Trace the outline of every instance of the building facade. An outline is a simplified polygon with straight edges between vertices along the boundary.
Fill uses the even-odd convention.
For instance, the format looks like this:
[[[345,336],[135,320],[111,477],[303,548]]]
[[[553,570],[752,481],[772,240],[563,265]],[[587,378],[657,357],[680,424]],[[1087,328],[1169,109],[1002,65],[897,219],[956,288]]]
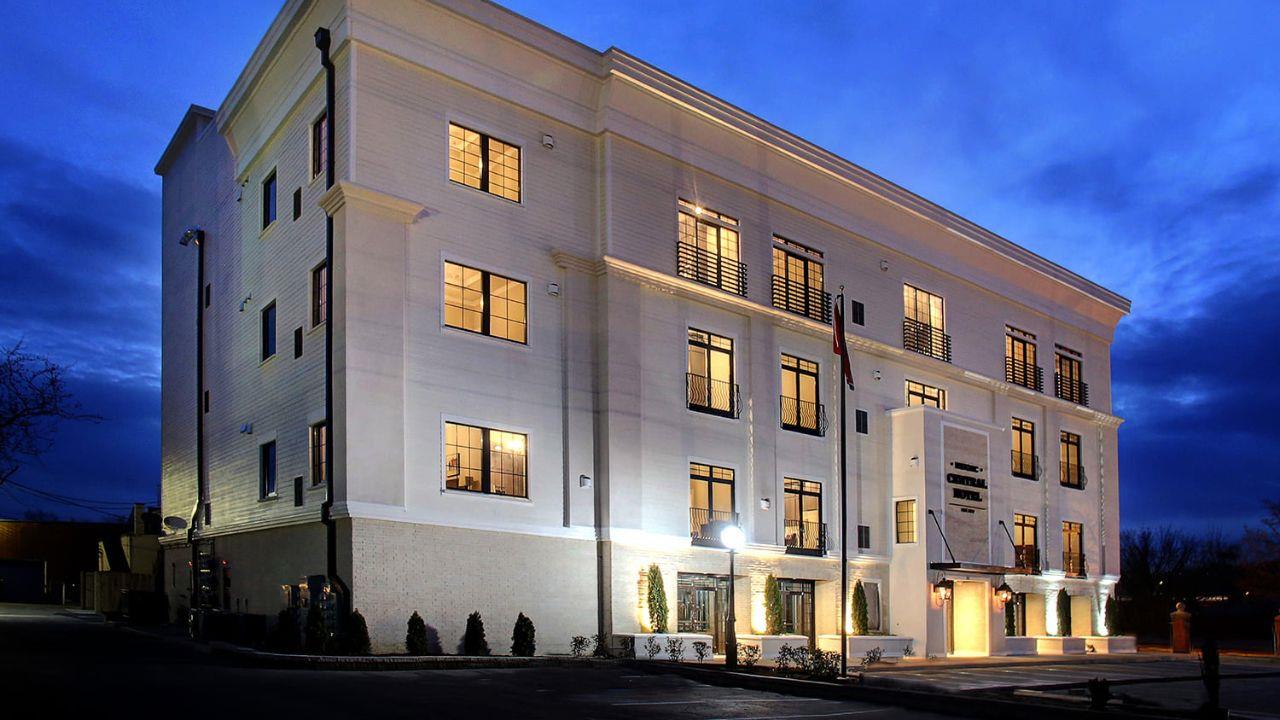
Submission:
[[[219,110],[192,107],[163,155],[163,511],[192,525],[164,538],[173,607],[191,605],[189,566],[205,576],[196,605],[273,616],[326,574],[327,551],[380,650],[396,648],[416,609],[451,651],[473,609],[499,638],[523,611],[537,624],[540,652],[565,652],[572,636],[648,632],[647,568],[658,565],[672,612],[671,631],[705,632],[723,644],[728,560],[707,529],[716,521],[737,522],[748,535],[735,572],[737,633],[765,632],[763,592],[769,574],[782,580],[787,631],[817,639],[840,631],[840,543],[848,542],[850,576],[868,595],[870,630],[912,638],[916,654],[997,654],[1006,651],[1006,609],[992,594],[1006,584],[1014,635],[1057,634],[1056,592],[1070,593],[1072,634],[1099,634],[1103,604],[1119,575],[1117,425],[1111,409],[1109,344],[1129,301],[615,48],[599,53],[492,4],[470,0],[292,0],[285,5]],[[847,392],[848,492],[840,489],[839,364],[831,349],[831,299],[843,286],[855,389]],[[335,68],[334,123],[328,120],[325,77],[312,33],[329,27]],[[325,412],[326,335],[332,340],[332,423]],[[320,521],[331,484],[334,540]],[[178,240],[198,227],[201,253]],[[840,537],[840,503],[848,509],[849,536]],[[326,223],[332,220],[333,253],[326,257]]]

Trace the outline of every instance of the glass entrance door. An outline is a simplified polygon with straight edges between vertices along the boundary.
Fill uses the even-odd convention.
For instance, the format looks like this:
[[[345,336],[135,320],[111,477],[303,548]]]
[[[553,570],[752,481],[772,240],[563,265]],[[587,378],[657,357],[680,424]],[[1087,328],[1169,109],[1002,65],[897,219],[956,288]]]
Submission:
[[[783,633],[808,636],[810,648],[814,647],[816,639],[814,616],[814,582],[810,580],[779,580],[779,587],[782,598],[783,612]]]
[[[728,578],[724,576],[684,573],[680,573],[678,577],[677,596],[677,631],[682,632],[709,634],[713,637],[713,651],[722,654],[725,650],[725,638],[728,608]]]

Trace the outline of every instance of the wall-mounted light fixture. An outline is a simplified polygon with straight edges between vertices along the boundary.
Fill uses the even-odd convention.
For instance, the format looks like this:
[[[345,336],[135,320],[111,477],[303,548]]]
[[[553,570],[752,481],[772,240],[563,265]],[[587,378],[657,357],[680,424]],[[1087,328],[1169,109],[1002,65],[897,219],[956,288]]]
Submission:
[[[592,479],[589,475],[581,474],[579,477],[579,486],[582,488],[588,488],[592,487]]]
[[[553,136],[549,134],[544,134],[542,137],[542,146],[549,150],[554,149],[555,144],[555,140]]]
[[[882,379],[882,374],[880,370],[874,370],[872,374],[874,380],[878,381]]]
[[[887,272],[889,268],[889,261],[882,259],[879,264],[879,266],[882,272]]]
[[[954,586],[954,582],[949,579],[943,579],[933,584],[932,590],[934,597],[940,602],[944,602],[949,601],[952,597]]]
[[[770,510],[771,506],[771,498],[765,497],[760,499],[760,509],[765,511]]]
[[[1003,583],[994,590],[995,598],[1003,605],[1013,600],[1014,592],[1007,583]]]
[[[560,285],[555,282],[549,282],[546,287],[546,291],[549,296],[555,297],[559,297],[561,293]]]

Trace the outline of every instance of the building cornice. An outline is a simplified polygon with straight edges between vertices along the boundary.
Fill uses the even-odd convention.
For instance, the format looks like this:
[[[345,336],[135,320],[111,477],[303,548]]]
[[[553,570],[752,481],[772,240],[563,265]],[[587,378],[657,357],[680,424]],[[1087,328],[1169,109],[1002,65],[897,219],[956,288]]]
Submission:
[[[412,223],[423,211],[425,207],[420,203],[376,190],[353,182],[344,180],[337,183],[320,197],[318,202],[321,208],[329,215],[333,215],[345,206],[352,206],[397,220],[406,224]]]

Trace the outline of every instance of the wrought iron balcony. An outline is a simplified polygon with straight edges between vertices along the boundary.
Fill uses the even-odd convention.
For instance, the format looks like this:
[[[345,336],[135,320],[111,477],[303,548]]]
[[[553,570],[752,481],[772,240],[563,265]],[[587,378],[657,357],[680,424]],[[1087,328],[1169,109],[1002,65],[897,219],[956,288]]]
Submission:
[[[1031,545],[1020,545],[1015,547],[1015,567],[1034,573],[1040,573],[1040,560],[1039,549]]]
[[[741,402],[738,384],[711,379],[706,376],[694,373],[686,373],[687,407],[696,411],[735,418],[739,417]]]
[[[809,522],[797,520],[784,520],[784,541],[788,554],[799,554],[822,555],[826,549],[826,524],[819,522]]]
[[[1035,480],[1039,480],[1039,458],[1033,454],[1013,450],[1011,453],[1011,471],[1014,476],[1027,479]]]
[[[824,436],[827,428],[827,420],[824,404],[802,401],[796,398],[783,395],[780,399],[780,407],[781,425],[783,429],[819,436]]]
[[[1083,490],[1085,486],[1086,480],[1082,466],[1077,463],[1070,463],[1066,461],[1060,461],[1060,484],[1066,487]]]
[[[811,286],[774,274],[772,278],[772,303],[775,307],[799,314],[824,323],[831,323],[831,295],[820,288]]]
[[[1066,378],[1055,372],[1055,393],[1056,397],[1087,407],[1089,403],[1088,384],[1076,378]]]
[[[724,510],[714,510],[706,508],[690,508],[690,529],[691,541],[696,545],[722,546],[718,530],[724,523],[737,524],[737,514],[733,512]]]
[[[952,359],[950,335],[941,330],[911,318],[903,318],[903,348],[950,363]]]
[[[746,264],[728,259],[697,246],[688,243],[677,241],[677,274],[682,277],[725,290],[744,297],[747,292],[747,279]]]
[[[1005,380],[1010,383],[1022,386],[1043,393],[1043,369],[1035,364],[1022,360],[1010,357],[1005,357]]]
[[[1066,575],[1076,577],[1086,577],[1086,570],[1085,557],[1083,553],[1073,553],[1064,551],[1063,556],[1063,570]]]

